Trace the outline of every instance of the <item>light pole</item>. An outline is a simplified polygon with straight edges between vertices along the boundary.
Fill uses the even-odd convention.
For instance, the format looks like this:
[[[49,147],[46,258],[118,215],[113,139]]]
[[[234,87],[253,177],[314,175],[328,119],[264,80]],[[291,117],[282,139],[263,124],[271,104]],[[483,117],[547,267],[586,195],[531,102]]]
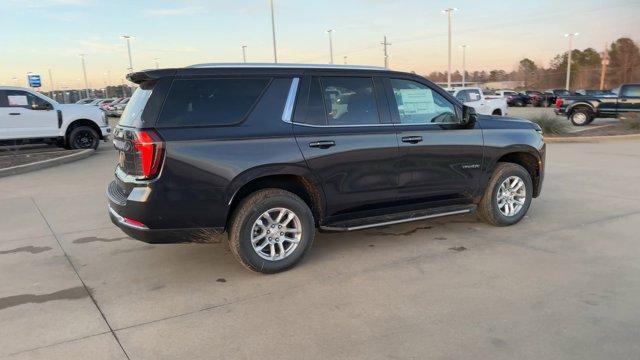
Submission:
[[[275,21],[273,0],[270,0],[271,19],[272,31],[273,52],[274,58],[274,63],[278,63],[276,45]]]
[[[388,68],[388,54],[387,47],[392,44],[387,42],[387,38],[386,35],[385,35],[382,42],[380,43],[383,45],[384,59],[384,67],[387,68]]]
[[[105,97],[105,99],[109,98],[108,93],[108,87],[107,76],[107,72],[106,72],[104,73],[103,74],[103,79],[105,87],[105,93],[104,91]]]
[[[443,10],[443,13],[447,14],[448,20],[448,60],[447,83],[447,87],[450,88],[451,86],[451,58],[452,36],[452,22],[453,12],[459,10],[456,8],[448,8]]]
[[[159,58],[155,58],[153,59],[155,66],[155,68],[158,69],[159,67],[159,61],[158,63]]]
[[[461,45],[463,51],[462,62],[462,86],[464,87],[466,84],[466,49],[467,45],[466,44],[462,44],[464,45]]]
[[[49,66],[48,71],[48,72],[50,84],[51,98],[55,100],[55,94],[54,96],[55,88],[54,83],[53,81],[51,68]]]
[[[18,86],[18,78],[16,77],[12,77],[13,83],[14,81],[14,86]]]
[[[347,56],[345,55],[344,57],[343,55],[344,65],[347,65]]]
[[[84,80],[86,98],[88,98],[90,97],[86,71],[85,62],[85,54],[79,54],[79,55],[81,58],[82,67]]]
[[[333,52],[332,37],[332,33],[335,31],[332,29],[330,29],[325,32],[329,35],[329,41],[330,59],[330,64],[334,64],[333,57]]]
[[[133,36],[127,35],[121,35],[121,39],[122,38],[126,40],[128,55],[129,62],[129,66],[128,70],[131,71],[133,71],[132,59],[130,43],[130,40],[133,39]]]
[[[570,84],[570,76],[572,57],[572,43],[573,37],[577,36],[580,34],[576,32],[577,33],[570,33],[563,35],[569,39],[569,47],[567,61],[566,86],[565,84],[566,91],[567,90],[569,90]]]
[[[242,45],[242,51],[243,61],[244,63],[248,62],[246,60],[246,50],[247,46],[246,45]]]

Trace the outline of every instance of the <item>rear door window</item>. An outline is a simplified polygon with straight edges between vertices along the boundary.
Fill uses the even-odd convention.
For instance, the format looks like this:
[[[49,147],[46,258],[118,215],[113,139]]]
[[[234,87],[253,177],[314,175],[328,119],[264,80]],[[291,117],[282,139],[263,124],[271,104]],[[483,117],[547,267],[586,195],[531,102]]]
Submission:
[[[358,77],[323,77],[320,82],[324,100],[324,104],[328,125],[376,125],[380,123],[375,94],[373,80],[372,78]]]
[[[622,87],[622,93],[621,95],[625,97],[640,97],[640,85],[627,85]]]
[[[174,80],[166,100],[158,122],[158,126],[210,126],[231,125],[242,121],[248,114],[270,81],[269,78],[238,79],[232,78],[216,78],[212,79],[186,79]]]

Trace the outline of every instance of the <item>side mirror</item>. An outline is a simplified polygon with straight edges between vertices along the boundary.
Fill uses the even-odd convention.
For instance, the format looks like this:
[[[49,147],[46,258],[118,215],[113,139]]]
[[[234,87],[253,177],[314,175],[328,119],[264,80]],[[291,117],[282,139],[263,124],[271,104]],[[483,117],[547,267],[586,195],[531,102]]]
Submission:
[[[43,103],[35,104],[34,103],[33,110],[52,110],[53,108],[52,104],[51,104],[47,102],[41,102]]]
[[[472,107],[465,105],[463,105],[462,112],[462,116],[461,125],[462,125],[469,128],[474,126],[477,120],[477,114],[476,110]]]

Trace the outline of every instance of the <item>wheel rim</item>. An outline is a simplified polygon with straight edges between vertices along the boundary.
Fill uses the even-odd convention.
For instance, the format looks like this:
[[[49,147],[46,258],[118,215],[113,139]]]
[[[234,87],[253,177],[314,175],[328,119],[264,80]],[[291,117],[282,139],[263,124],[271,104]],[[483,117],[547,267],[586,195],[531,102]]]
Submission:
[[[587,118],[586,114],[582,113],[576,113],[573,115],[573,119],[575,123],[582,124],[586,122]]]
[[[526,199],[526,187],[524,182],[519,176],[510,176],[501,183],[496,196],[497,204],[499,211],[506,216],[515,216],[521,211],[524,206]]]
[[[302,234],[302,225],[298,216],[291,210],[284,208],[273,208],[264,212],[254,223],[251,232],[251,243],[254,250],[260,257],[266,260],[274,261],[281,260],[291,255],[299,245]]]
[[[92,148],[94,144],[95,139],[91,131],[87,130],[80,130],[76,135],[75,140],[74,138],[74,143],[77,148]]]

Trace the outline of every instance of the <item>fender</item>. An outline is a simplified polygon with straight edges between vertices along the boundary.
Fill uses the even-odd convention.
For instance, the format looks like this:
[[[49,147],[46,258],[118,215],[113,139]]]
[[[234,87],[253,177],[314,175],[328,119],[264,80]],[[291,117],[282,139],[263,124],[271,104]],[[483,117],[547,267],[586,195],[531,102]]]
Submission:
[[[584,106],[588,107],[591,111],[595,113],[596,111],[596,106],[590,102],[588,101],[577,101],[567,106],[566,110],[565,111],[568,115],[572,113],[574,108],[577,106]]]

